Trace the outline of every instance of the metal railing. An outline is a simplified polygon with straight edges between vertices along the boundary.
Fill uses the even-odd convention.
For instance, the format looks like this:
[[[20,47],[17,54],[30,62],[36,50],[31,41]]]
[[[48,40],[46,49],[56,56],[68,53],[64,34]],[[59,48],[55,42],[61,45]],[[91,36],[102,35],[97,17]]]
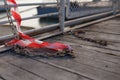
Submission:
[[[82,0],[66,0],[67,2],[67,13],[66,11],[67,18],[71,19],[72,18],[82,17],[85,16],[92,15],[105,12],[112,11],[113,11],[114,15],[118,9],[119,11],[120,9],[119,10],[120,0],[96,0],[86,1],[82,2]]]
[[[37,29],[33,29],[25,32],[27,34],[32,35],[30,36],[35,36],[35,35],[51,31],[58,29],[59,29],[59,32],[51,34],[54,35],[60,34],[64,32],[66,26],[70,26],[85,22],[87,22],[101,17],[105,17],[105,16],[114,14],[115,15],[118,11],[119,10],[120,12],[120,3],[118,3],[118,1],[120,2],[120,0],[117,0],[117,2],[117,3],[113,1],[109,0],[111,1],[100,1],[96,0],[98,1],[88,2],[82,2],[79,0],[57,0],[57,2],[55,3],[32,3],[18,4],[17,6],[21,7],[24,6],[33,6],[38,5],[43,7],[55,5],[58,11],[59,12],[53,12],[40,15],[31,16],[22,18],[23,22],[24,20],[28,20],[38,18],[42,18],[51,16],[55,16],[57,15],[59,19],[59,23],[51,25],[41,28]],[[9,39],[13,38],[12,35],[8,35],[6,36],[2,36],[0,39],[0,41],[6,41],[4,40]],[[9,22],[6,20],[2,21],[0,21],[1,26],[3,24],[5,24]],[[74,19],[72,18],[77,18],[77,19],[66,21],[64,20],[67,19]],[[1,5],[0,6],[0,7],[4,8],[7,6]],[[9,7],[13,7],[17,5],[9,5]],[[83,9],[85,8],[86,10]],[[13,21],[15,21],[14,19]],[[47,37],[49,37],[48,35]]]
[[[65,14],[64,16],[65,11],[64,13],[65,7],[64,9],[65,5],[65,1],[63,0],[57,0],[57,2],[53,3],[26,3],[22,4],[14,5],[9,4],[9,8],[17,6],[19,7],[28,6],[34,6],[38,5],[44,7],[48,6],[52,7],[50,6],[55,6],[58,10],[58,12],[52,12],[40,15],[36,15],[27,17],[22,17],[22,21],[27,20],[38,18],[42,18],[52,16],[58,16],[59,20],[59,23],[56,25],[61,27],[57,27],[58,30],[59,28],[59,32],[57,33],[62,33],[64,30],[64,26]],[[8,20],[4,20],[4,18],[1,22],[0,20],[0,25],[4,25],[4,24],[8,23]],[[6,39],[7,36],[8,38],[12,37],[12,33],[11,35],[3,36],[1,36],[1,40],[2,38],[3,40]],[[28,33],[32,31],[33,33],[33,35],[38,33],[36,31],[34,34],[34,30],[28,30],[30,31],[25,31]],[[0,5],[0,8],[6,8],[6,5]],[[40,31],[42,32],[46,31],[46,29],[45,31],[44,28],[42,29],[43,28],[39,28],[44,31]],[[48,30],[47,31],[54,29],[53,30],[55,29],[57,28],[55,28],[53,29],[54,28],[52,28]],[[14,18],[13,21],[15,22]],[[8,31],[10,31],[9,29]]]
[[[9,8],[17,6],[21,7],[30,6],[38,6],[36,5],[42,6],[53,5],[57,4],[55,5],[58,5],[58,3],[22,3],[24,4],[11,5],[10,3]],[[49,16],[58,15],[60,13],[56,12],[54,13],[47,14],[39,15],[31,16],[22,18],[22,20],[27,20],[37,18],[41,18]],[[4,24],[9,22],[6,20],[2,21],[0,21],[0,24]],[[6,8],[6,6],[4,5],[0,5],[0,8]],[[13,21],[15,21],[14,19]]]
[[[41,18],[51,16],[59,15],[60,11],[63,13],[60,14],[64,13],[65,18],[68,19],[72,19],[81,17],[86,16],[92,15],[94,14],[106,12],[111,11],[113,11],[114,15],[118,9],[119,11],[120,9],[120,0],[105,0],[103,1],[99,0],[95,0],[87,2],[81,2],[81,0],[64,0],[60,1],[62,0],[57,0],[57,4],[56,2],[52,3],[30,3],[18,4],[17,6],[21,7],[26,6],[32,6],[39,5],[45,7],[48,5],[56,5],[56,7],[58,10],[58,12],[45,14],[41,15],[38,15],[26,17],[22,18],[22,20],[25,20],[37,18]],[[8,22],[7,20],[2,20],[4,21],[0,21],[0,24],[4,24]],[[64,6],[61,4],[63,6],[59,6],[61,2],[62,4],[64,1],[65,6]],[[5,6],[4,5],[0,5],[0,8],[5,8]],[[9,7],[13,7],[17,5],[9,5]],[[64,10],[63,9],[62,12],[60,8],[64,7],[65,7]]]

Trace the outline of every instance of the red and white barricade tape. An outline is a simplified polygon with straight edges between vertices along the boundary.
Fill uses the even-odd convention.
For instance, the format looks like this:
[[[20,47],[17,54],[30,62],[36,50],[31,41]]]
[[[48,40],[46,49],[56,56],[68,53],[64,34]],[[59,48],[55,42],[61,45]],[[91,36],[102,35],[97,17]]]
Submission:
[[[7,43],[6,44],[7,46],[16,45],[17,45],[30,48],[48,48],[52,50],[58,51],[62,51],[63,50],[68,49],[69,53],[70,52],[72,51],[71,47],[65,44],[59,43],[60,42],[51,43],[40,41],[27,35],[23,33],[20,27],[21,26],[21,22],[22,20],[20,15],[18,11],[18,7],[16,1],[14,0],[6,0],[9,2],[15,5],[16,5],[11,11],[13,17],[16,21],[17,27],[16,25],[17,31],[21,39],[14,39]]]

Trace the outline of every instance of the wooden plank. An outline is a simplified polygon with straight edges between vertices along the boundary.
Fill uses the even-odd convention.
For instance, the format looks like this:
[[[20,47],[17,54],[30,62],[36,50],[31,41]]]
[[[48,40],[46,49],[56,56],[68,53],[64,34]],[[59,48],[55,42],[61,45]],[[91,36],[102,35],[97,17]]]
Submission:
[[[5,79],[1,79],[0,77],[0,80],[4,80]]]
[[[92,32],[89,31],[87,32],[84,33],[86,34],[81,34],[82,37],[84,37],[97,40],[104,40],[109,42],[110,44],[110,42],[113,43],[111,42],[116,43],[120,43],[120,38],[119,37],[120,35],[113,34],[107,33],[109,34],[105,33],[97,32],[92,31],[94,32],[90,31]],[[78,39],[76,37],[72,37],[72,36],[67,35],[65,37],[69,36],[69,37],[74,38]]]
[[[7,55],[9,56],[5,56],[0,59],[2,59],[7,61],[7,62],[22,68],[37,74],[42,76],[49,80],[79,80],[77,79],[84,80],[92,80],[88,78],[81,75],[77,75],[73,73],[71,73],[67,71],[62,70],[57,68],[44,63],[39,62],[28,58],[22,57],[23,58],[19,57],[18,57]]]
[[[94,58],[98,58],[96,59],[100,60],[104,61],[102,60],[114,63],[120,65],[119,60],[120,62],[120,57],[115,56],[107,54],[97,51],[85,48],[82,47],[78,50],[83,51],[85,52],[83,54],[82,52],[78,54],[82,55],[81,54],[85,56],[91,57],[92,56]],[[90,51],[89,55],[87,52],[89,52]]]
[[[0,59],[0,75],[3,77],[0,79],[5,80],[46,80],[36,75],[30,73],[21,69],[11,65],[4,61],[5,60]]]
[[[56,37],[54,38],[46,40],[49,41],[53,41],[51,42],[55,41],[60,42],[67,43],[71,45],[81,46],[85,48],[85,47],[89,49],[95,50],[106,53],[115,55],[120,56],[120,54],[119,50],[116,50],[120,48],[113,45],[108,44],[108,46],[101,46],[98,44],[92,43],[87,41],[81,40],[73,36],[69,35],[65,35],[63,36]],[[116,45],[118,45],[117,42]],[[112,50],[111,48],[112,46]]]
[[[82,47],[88,49],[96,51],[100,53],[102,53],[110,55],[115,56],[119,58],[120,58],[120,52],[112,49],[106,48],[97,47],[93,46],[81,45]]]
[[[89,65],[92,66],[96,68],[96,67],[100,69],[106,70],[112,72],[116,74],[117,73],[119,75],[119,71],[120,71],[120,65],[119,65],[120,58],[117,57],[117,59],[114,58],[111,60],[111,58],[109,58],[110,59],[110,61],[105,59],[106,57],[105,58],[101,58],[100,60],[99,56],[96,56],[97,54],[100,54],[100,52],[99,53],[91,50],[88,50],[83,48],[81,49],[81,48],[77,48],[78,46],[76,43],[77,47],[74,48],[74,50],[79,50],[75,52],[79,52],[80,53],[80,55],[78,55],[79,57],[77,58],[77,61],[76,60],[71,62],[75,62],[76,61],[76,63],[79,63],[79,64],[86,64],[86,65]],[[58,65],[60,65],[56,63],[62,62],[61,61],[56,61],[56,60],[51,62],[54,63]],[[65,42],[66,43],[65,40],[63,40],[63,36],[61,40],[63,40],[62,42]],[[109,55],[109,56],[116,57],[117,56]],[[61,63],[61,65],[67,62],[66,62]],[[94,56],[91,56],[92,54],[95,54]],[[73,42],[74,46],[76,45]],[[108,56],[108,55],[105,54],[104,55]],[[83,54],[86,53],[86,55]],[[104,57],[104,56],[101,56],[101,57]],[[91,55],[89,56],[90,53]],[[65,67],[68,65],[64,66]],[[88,47],[86,46],[86,48]],[[114,61],[112,61],[113,59]],[[80,63],[79,61],[81,61]],[[115,63],[113,63],[115,61]],[[69,65],[69,67],[71,66]],[[118,69],[117,71],[116,69]],[[69,43],[72,44],[72,43]],[[108,57],[107,57],[108,60]],[[117,67],[117,68],[114,68]],[[86,56],[88,56],[86,57]],[[102,60],[102,59],[104,59]],[[84,63],[84,62],[86,62]],[[53,40],[53,39],[52,39]],[[54,40],[55,41],[55,40]],[[59,40],[58,40],[59,41]],[[72,41],[71,42],[72,42]],[[78,41],[79,42],[79,41]],[[79,46],[80,47],[80,46]],[[103,54],[103,53],[102,54]],[[115,59],[115,60],[114,59]],[[56,62],[55,61],[56,61]],[[49,63],[49,62],[48,62]],[[68,63],[69,64],[69,63]],[[78,66],[78,65],[77,65]],[[73,66],[72,66],[73,67]]]
[[[119,38],[120,35],[109,34],[105,33],[107,34],[104,33],[94,32],[87,32],[83,35],[82,36],[94,39],[96,39],[100,40],[98,39],[103,40],[114,42],[120,42],[120,36]]]
[[[104,28],[101,28],[104,30],[99,29],[101,30],[97,29],[99,30],[94,29],[96,30],[92,29],[83,28],[78,30],[89,32],[94,32],[107,34],[118,35],[120,35],[120,33],[118,32],[115,33],[111,31],[107,31],[109,30],[108,28],[106,32]],[[92,28],[94,27],[93,25]],[[91,26],[90,25],[90,27],[91,27]],[[117,27],[118,27],[118,26],[117,25]],[[95,26],[95,28],[96,28],[96,27]]]
[[[80,56],[83,57],[83,56],[79,55],[79,57],[76,59],[68,59],[64,58],[60,59],[53,58],[55,59],[42,59],[44,58],[40,59],[40,58],[36,60],[39,60],[43,62],[43,64],[45,60],[48,64],[52,65],[50,64],[53,63],[64,67],[70,69],[75,70],[75,71],[80,73],[78,74],[81,74],[85,76],[87,76],[91,78],[97,80],[95,79],[100,80],[119,80],[120,78],[120,76],[118,74],[114,73],[104,70],[100,69],[101,68],[97,68],[93,66],[92,67],[89,63],[88,65],[89,60],[86,61],[85,59],[81,58],[79,59]],[[19,62],[18,58],[4,57],[5,58],[2,57],[3,60],[7,60],[6,59],[10,61],[10,64],[12,62],[12,64],[16,62],[16,61],[14,61],[12,60],[17,60],[17,65],[17,66],[21,66],[22,65],[23,68],[25,64],[25,67],[26,66],[31,66],[29,65],[28,62],[29,63],[27,59],[27,62],[26,62],[26,58],[24,61],[25,63],[21,64],[21,60]],[[33,63],[33,61],[29,60],[29,61]],[[36,62],[34,65],[37,66],[35,64],[37,64]],[[28,64],[28,65],[26,65],[26,63]],[[109,67],[111,67],[110,64]],[[30,68],[28,67],[27,67],[28,69]],[[87,66],[86,64],[87,61]],[[32,66],[31,68],[33,69]],[[106,77],[105,79],[103,78]],[[96,65],[98,65],[97,63]],[[102,67],[104,67],[103,65]],[[37,69],[38,71],[38,68]]]
[[[68,44],[72,46],[80,47],[84,50],[87,51],[85,50],[90,50],[94,52],[95,53],[91,53],[91,54],[89,52],[89,55],[95,55],[97,58],[98,56],[98,60],[100,58],[101,59],[112,62],[119,64],[120,58],[119,52],[114,51],[101,48],[93,46],[83,45],[80,44],[80,45],[77,43],[73,43],[66,41],[59,41],[59,40],[56,42],[60,42]],[[88,54],[87,52],[86,55],[88,55]],[[86,53],[82,54],[84,55]],[[72,49],[75,50],[77,49]],[[54,39],[53,41],[55,41]],[[103,58],[103,56],[104,56],[104,57]]]
[[[118,26],[118,25],[111,26],[110,24],[101,25],[97,24],[84,28],[81,29],[94,31],[103,32],[115,34],[119,34],[120,30]],[[108,27],[105,27],[106,26]]]
[[[94,24],[94,25],[83,28],[84,29],[92,30],[102,32],[106,32],[108,33],[119,34],[120,32],[119,24],[120,26],[119,20],[117,20],[115,19],[117,18],[113,19],[103,22],[96,24]]]
[[[72,61],[68,63],[66,63],[66,61],[65,60],[63,61],[63,60],[56,61],[56,60],[51,60],[51,62],[58,65],[63,66],[65,63],[66,65],[64,67],[66,67],[67,66],[68,68],[71,68],[74,69],[75,71],[74,66],[76,66],[79,67],[79,65],[81,66],[80,64],[85,64],[85,65],[88,65],[94,67],[94,68],[103,69],[103,70],[111,71],[109,72],[110,73],[110,72],[114,72],[116,76],[116,73],[117,73],[117,75],[119,75],[119,71],[120,71],[120,64],[119,63],[120,62],[120,58],[118,56],[108,55],[108,53],[105,54],[105,53],[100,52],[93,49],[91,50],[88,48],[87,47],[91,47],[91,46],[86,46],[86,47],[80,48],[79,49],[75,47],[74,50],[79,50],[75,52],[79,52],[80,55],[78,55],[77,62],[74,61]],[[52,40],[51,39],[48,39],[48,41],[60,41],[64,43],[68,43],[69,44],[70,43],[70,45],[74,45],[74,46],[80,47],[81,45],[78,44],[80,42],[78,41],[78,43],[76,44],[74,42],[77,39],[74,39],[74,41],[72,41],[70,40],[71,42],[69,42],[64,40],[64,36],[61,37],[61,40],[53,40],[56,39],[56,37],[55,38],[52,38]],[[75,63],[68,66],[67,64],[71,63],[71,62],[74,62]],[[59,62],[63,61],[63,63],[59,63]],[[109,50],[107,52],[112,52]],[[79,65],[74,65],[76,63],[76,64],[79,64]],[[96,74],[98,74],[96,70]],[[118,70],[115,70],[115,69],[118,69]],[[118,80],[120,79],[119,77]],[[99,47],[98,49],[100,49]],[[85,56],[84,54],[86,54]],[[117,66],[117,68],[115,68]],[[94,61],[95,58],[95,61]],[[50,61],[49,62],[47,61],[49,63]],[[71,65],[74,65],[74,66]],[[78,69],[77,69],[78,72]],[[104,72],[103,75],[104,75]],[[104,56],[106,56],[104,57]],[[107,60],[107,59],[109,59]],[[40,61],[42,61],[40,60]],[[99,61],[97,62],[97,61]],[[86,74],[88,74],[86,73]],[[97,76],[99,76],[97,75]],[[59,36],[60,37],[60,36]],[[70,39],[70,38],[69,38]],[[106,49],[105,50],[106,50]],[[113,51],[114,52],[114,51]],[[102,54],[102,55],[101,55]],[[87,56],[87,57],[86,57]],[[68,61],[68,60],[67,60]],[[65,61],[65,62],[64,61]],[[72,66],[72,67],[71,66]],[[79,68],[80,69],[80,68]],[[81,72],[81,71],[80,71]],[[82,73],[81,73],[82,74]],[[102,74],[102,73],[101,73]],[[88,75],[87,75],[88,76]],[[90,76],[89,76],[90,77]],[[98,79],[97,79],[98,80]],[[103,79],[102,79],[103,80]],[[106,79],[105,80],[106,80]],[[109,79],[108,80],[109,80]]]
[[[5,78],[0,75],[0,80],[7,80]]]
[[[44,60],[40,59],[36,59],[42,62],[48,63],[50,65],[57,66],[55,67],[61,68],[62,67],[64,69],[68,69],[66,70],[70,69],[76,71],[76,73],[78,73],[91,78],[95,80],[119,80],[120,79],[120,75],[115,73],[104,70],[101,69],[93,66],[91,66],[85,63],[86,61],[81,60],[83,61],[77,61],[77,62],[74,60],[66,59],[68,60],[64,59],[55,59],[47,60],[49,59]]]
[[[114,63],[103,59],[101,59],[96,56],[98,54],[100,53],[94,51],[82,48],[74,47],[75,51],[78,52],[79,52],[77,56],[76,61],[77,62],[81,61],[81,63],[93,66],[98,68],[112,72],[117,73],[120,75],[120,71],[119,73],[120,69],[120,64],[119,63],[120,59],[119,58],[117,63]],[[96,54],[96,55],[92,55],[92,54]],[[103,55],[102,57],[104,57]]]
[[[120,43],[116,42],[118,43],[114,42],[110,42],[107,40],[104,41],[107,41],[107,46],[102,46],[98,44],[94,43],[88,41],[82,40],[73,36],[66,36],[65,40],[66,39],[68,41],[73,41],[71,40],[76,39],[72,42],[77,42],[81,44],[87,45],[96,46],[103,48],[106,48],[118,51],[120,51]],[[103,40],[105,39],[97,39],[99,40]],[[89,35],[89,39],[91,36],[92,35]],[[96,40],[95,38],[94,40]],[[85,37],[86,37],[86,36],[85,35]],[[95,36],[94,35],[94,37],[95,37]],[[87,38],[88,38],[88,37],[87,36]],[[59,38],[58,37],[58,39],[59,39]]]

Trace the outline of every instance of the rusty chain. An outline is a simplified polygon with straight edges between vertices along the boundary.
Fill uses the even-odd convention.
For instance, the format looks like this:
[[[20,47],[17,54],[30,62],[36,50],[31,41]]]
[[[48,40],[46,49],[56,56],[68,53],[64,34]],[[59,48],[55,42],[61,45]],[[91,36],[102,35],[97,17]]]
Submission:
[[[58,51],[55,51],[51,49],[47,48],[43,48],[39,49],[24,47],[16,44],[14,44],[12,49],[10,50],[13,51],[18,54],[22,55],[26,56],[25,55],[30,57],[33,56],[37,56],[50,57],[54,57],[61,56],[70,55],[71,57],[75,57],[75,55],[73,51],[69,51],[69,49],[65,49],[61,51],[62,50]],[[13,33],[16,39],[17,37],[19,40],[19,35],[16,34],[18,34],[16,29],[16,25],[14,25],[11,15],[9,10],[10,8],[6,1],[7,0],[4,0],[4,2],[6,9],[8,20],[10,24],[10,26],[12,29]],[[59,8],[59,1],[57,0],[58,10]]]
[[[78,35],[80,34],[84,34],[87,33],[83,30],[73,30],[69,33],[80,39],[86,41],[90,42],[104,46],[107,46],[108,42],[107,44],[107,41],[103,40],[97,40],[90,38],[89,38],[82,36]]]
[[[13,34],[15,38],[19,38],[19,36],[17,34],[16,25],[14,25],[11,15],[10,10],[10,6],[8,5],[6,0],[4,0],[4,3],[7,15],[8,19],[8,21],[12,30]]]
[[[72,51],[74,50],[70,51],[68,50],[70,49],[65,49],[61,51],[60,49],[60,51],[56,51],[48,48],[43,48],[39,49],[37,48],[33,48],[23,47],[18,45],[14,45],[16,46],[13,46],[12,52],[13,51],[18,54],[21,55],[31,57],[40,56],[48,58],[51,57],[62,57],[68,55],[72,57],[73,58],[77,57],[76,56],[74,52]]]

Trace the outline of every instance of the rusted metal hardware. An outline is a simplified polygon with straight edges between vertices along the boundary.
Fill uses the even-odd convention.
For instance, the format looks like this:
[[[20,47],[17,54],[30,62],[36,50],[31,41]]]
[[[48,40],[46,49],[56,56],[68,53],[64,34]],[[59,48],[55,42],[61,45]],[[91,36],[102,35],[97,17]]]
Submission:
[[[107,46],[108,42],[107,44],[107,41],[103,40],[96,40],[91,38],[83,37],[85,36],[80,36],[80,34],[85,34],[86,33],[85,30],[73,30],[71,31],[72,35],[74,35],[76,37],[81,39],[82,40],[91,42],[97,44],[104,46]]]
[[[7,18],[8,16],[8,21],[12,30],[13,33],[15,38],[19,38],[19,36],[17,34],[16,25],[14,25],[13,21],[11,16],[10,9],[9,5],[8,5],[6,0],[4,0],[4,3],[6,7],[5,10],[6,8]]]
[[[69,56],[73,58],[75,58],[76,57],[74,52],[72,51],[74,50],[69,51],[71,50],[67,49],[57,51],[47,48],[43,48],[37,49],[39,48],[33,48],[23,47],[18,45],[14,45],[11,51],[13,51],[17,54],[25,56],[32,57],[38,56],[47,57],[47,58],[50,57],[63,57],[68,55]]]

